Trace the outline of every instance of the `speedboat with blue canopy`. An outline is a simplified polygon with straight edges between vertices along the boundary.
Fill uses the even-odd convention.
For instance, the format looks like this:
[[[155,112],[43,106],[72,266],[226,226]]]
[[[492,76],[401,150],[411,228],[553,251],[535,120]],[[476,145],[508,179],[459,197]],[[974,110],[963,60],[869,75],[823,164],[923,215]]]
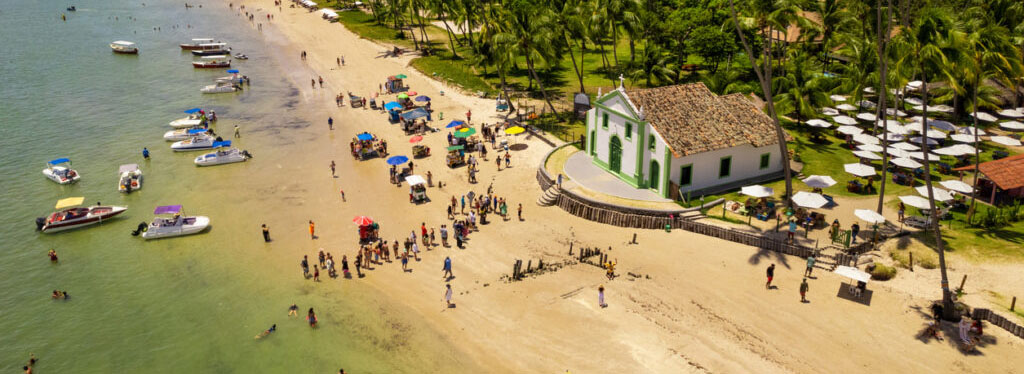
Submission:
[[[164,134],[164,139],[168,141],[178,141],[185,140],[197,134],[204,133],[208,131],[208,129],[202,128],[195,128],[191,129],[183,129],[173,130],[169,131]]]
[[[253,157],[248,151],[235,148],[230,148],[231,141],[216,142],[213,146],[220,148],[215,152],[209,153],[196,157],[194,163],[198,166],[210,166],[233,163],[248,161],[247,160]]]
[[[80,178],[80,174],[76,171],[70,168],[71,162],[70,158],[57,158],[46,163],[46,168],[41,171],[47,178],[59,184],[69,184],[78,181]]]
[[[192,134],[189,139],[176,142],[171,144],[171,149],[176,152],[205,150],[215,148],[215,143],[222,141],[223,140],[219,137],[214,138],[211,134],[205,133]]]
[[[182,205],[169,205],[167,206],[159,206],[154,210],[154,214],[158,215],[151,223],[147,224],[144,222],[139,225],[138,229],[132,232],[133,236],[141,235],[144,239],[153,239],[187,235],[200,233],[209,227],[209,218],[205,216],[182,216]]]

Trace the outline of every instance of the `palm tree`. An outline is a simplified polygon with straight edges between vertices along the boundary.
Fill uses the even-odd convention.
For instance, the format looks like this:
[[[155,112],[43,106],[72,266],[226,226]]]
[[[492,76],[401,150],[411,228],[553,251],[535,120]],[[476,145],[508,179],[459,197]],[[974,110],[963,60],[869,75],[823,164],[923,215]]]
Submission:
[[[509,45],[517,54],[525,59],[529,73],[536,82],[546,103],[553,113],[557,113],[541,80],[536,72],[536,64],[541,63],[548,64],[559,59],[559,45],[557,41],[561,34],[557,29],[558,25],[554,23],[554,12],[543,4],[542,0],[512,0],[502,5],[503,9],[497,14],[501,17],[500,22],[505,25],[504,31],[494,36],[496,45]]]
[[[876,5],[876,33],[877,37],[876,42],[879,64],[879,87],[877,91],[879,95],[876,117],[882,119],[883,129],[883,134],[888,134],[887,106],[888,102],[886,96],[888,93],[886,84],[889,79],[888,68],[888,48],[892,17],[892,2],[889,0],[886,9],[886,13],[885,22],[882,21],[882,0],[877,0]],[[887,180],[887,168],[883,167],[880,183],[879,196],[876,212],[881,215],[885,194],[885,188]],[[888,165],[888,152],[882,151],[882,165]],[[887,149],[888,145],[888,135],[882,137],[882,145],[883,149]]]
[[[767,37],[765,51],[761,55],[765,63],[759,65],[756,57],[741,28],[741,24],[735,8],[734,0],[729,0],[732,21],[749,60],[761,86],[763,97],[765,98],[768,115],[772,118],[776,133],[784,168],[784,175],[786,187],[786,198],[787,206],[792,206],[792,180],[789,157],[786,141],[786,135],[779,121],[775,108],[771,85],[772,70],[771,65],[771,39]],[[760,26],[766,22],[760,20],[756,23]],[[765,8],[761,9],[763,15]],[[763,26],[758,29],[763,30]]]
[[[672,57],[659,46],[655,45],[649,45],[644,48],[643,55],[643,60],[640,66],[635,70],[630,73],[630,79],[635,82],[638,79],[645,79],[646,87],[652,87],[653,80],[661,84],[665,84],[672,83],[676,72],[670,67],[671,63]]]
[[[827,94],[828,82],[826,78],[817,73],[817,69],[812,66],[809,55],[804,52],[792,52],[795,56],[789,59],[786,64],[786,74],[777,76],[774,80],[776,109],[781,115],[795,114],[798,123],[802,123],[806,120],[811,118],[817,114],[817,109],[831,104]]]

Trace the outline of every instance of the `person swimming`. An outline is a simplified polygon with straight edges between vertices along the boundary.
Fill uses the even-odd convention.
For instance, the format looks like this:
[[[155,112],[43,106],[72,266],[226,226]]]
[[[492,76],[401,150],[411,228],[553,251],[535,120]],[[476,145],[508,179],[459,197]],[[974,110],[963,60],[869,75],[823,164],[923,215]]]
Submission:
[[[264,331],[255,337],[254,339],[260,339],[267,336],[272,333],[276,331],[276,324],[273,324],[270,328]]]

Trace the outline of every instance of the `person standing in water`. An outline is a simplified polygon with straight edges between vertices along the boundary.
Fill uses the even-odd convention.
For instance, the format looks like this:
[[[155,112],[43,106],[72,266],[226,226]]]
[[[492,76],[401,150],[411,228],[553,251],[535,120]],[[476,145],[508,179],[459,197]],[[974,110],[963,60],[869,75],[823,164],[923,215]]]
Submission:
[[[49,258],[52,263],[56,263],[58,262],[58,258],[57,254],[54,249],[50,249],[48,253]]]
[[[240,138],[240,129],[238,125],[235,125],[234,128],[234,137],[236,138]]]
[[[144,147],[143,151],[142,149],[142,154],[145,160],[149,160],[150,158],[150,153],[148,150],[148,148]]]

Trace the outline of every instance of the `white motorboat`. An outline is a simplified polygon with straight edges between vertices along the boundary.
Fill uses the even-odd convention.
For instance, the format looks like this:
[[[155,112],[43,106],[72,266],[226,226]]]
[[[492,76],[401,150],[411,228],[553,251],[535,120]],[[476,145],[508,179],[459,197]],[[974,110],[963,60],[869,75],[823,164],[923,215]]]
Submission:
[[[70,168],[71,160],[67,158],[59,158],[48,162],[47,163],[47,167],[41,171],[47,178],[59,184],[67,184],[75,182],[80,179],[80,174],[76,171]]]
[[[217,83],[212,85],[208,85],[200,89],[201,92],[205,94],[226,93],[238,92],[242,90],[242,87],[231,80],[225,81],[218,79]]]
[[[170,141],[179,141],[188,139],[194,135],[200,133],[204,133],[208,131],[208,129],[202,128],[193,128],[191,129],[181,129],[173,130],[166,132],[163,136],[165,140]]]
[[[203,121],[202,116],[197,114],[193,114],[183,118],[177,119],[168,123],[172,128],[187,128],[198,127],[202,125]]]
[[[113,52],[123,54],[138,54],[138,49],[135,43],[128,41],[115,41],[109,44]]]
[[[243,162],[253,157],[248,151],[235,148],[228,148],[196,157],[194,163],[198,166],[210,166],[233,163]],[[222,142],[230,145],[230,141]]]
[[[215,138],[207,133],[194,134],[194,135],[188,139],[172,143],[171,149],[176,152],[205,150],[217,147],[217,143],[221,141],[220,137]]]
[[[181,216],[182,205],[172,205],[170,206],[159,206],[155,209],[154,214],[173,214],[171,218],[157,217],[148,225],[144,222],[140,224],[138,229],[131,234],[133,235],[140,235],[145,239],[154,239],[188,235],[200,233],[209,227],[209,218],[205,216]]]
[[[141,170],[139,169],[138,164],[128,164],[124,165],[121,165],[119,169],[119,175],[118,190],[124,193],[128,193],[142,188],[143,174]]]
[[[215,40],[211,38],[193,38],[190,43],[184,43],[180,44],[180,48],[184,50],[201,50],[205,48],[212,49],[217,49],[217,46],[213,45]]]
[[[54,232],[72,229],[100,223],[124,212],[128,208],[116,206],[103,206],[99,205],[88,207],[76,207],[84,201],[83,196],[63,199],[58,201],[55,207],[57,211],[45,217],[41,217],[36,219],[37,230],[46,233]]]

